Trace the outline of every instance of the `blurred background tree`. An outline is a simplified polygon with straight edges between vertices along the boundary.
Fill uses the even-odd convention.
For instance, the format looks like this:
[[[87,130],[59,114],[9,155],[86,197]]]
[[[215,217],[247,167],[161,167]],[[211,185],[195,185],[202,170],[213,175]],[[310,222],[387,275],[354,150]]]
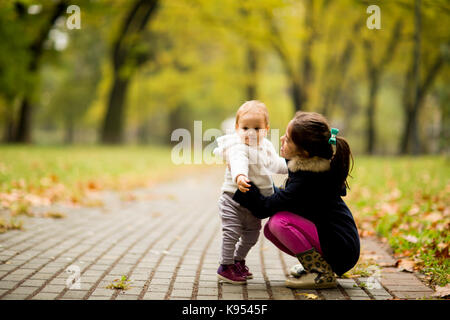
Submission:
[[[0,87],[0,128],[3,141],[45,144],[66,143],[89,144],[94,143],[169,144],[171,132],[178,127],[192,130],[193,120],[203,120],[203,129],[220,127],[222,120],[233,116],[238,107],[247,99],[263,100],[269,108],[272,128],[284,131],[286,125],[297,109],[324,113],[350,142],[355,153],[383,154],[428,153],[449,152],[449,83],[450,4],[447,0],[375,1],[343,0],[263,0],[259,1],[215,0],[105,0],[55,1],[9,0],[0,2]],[[81,29],[69,30],[66,25],[68,4],[79,6],[81,11]],[[367,7],[374,4],[380,7],[381,29],[367,29]]]

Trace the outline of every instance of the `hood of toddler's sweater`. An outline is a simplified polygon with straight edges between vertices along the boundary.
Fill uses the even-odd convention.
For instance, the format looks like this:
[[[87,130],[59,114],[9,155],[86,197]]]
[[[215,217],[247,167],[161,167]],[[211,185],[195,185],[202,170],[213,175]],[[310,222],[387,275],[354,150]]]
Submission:
[[[218,145],[213,151],[213,154],[217,157],[223,158],[224,151],[228,148],[237,144],[238,144],[242,143],[240,137],[235,133],[231,134],[227,134],[217,138],[216,140]]]

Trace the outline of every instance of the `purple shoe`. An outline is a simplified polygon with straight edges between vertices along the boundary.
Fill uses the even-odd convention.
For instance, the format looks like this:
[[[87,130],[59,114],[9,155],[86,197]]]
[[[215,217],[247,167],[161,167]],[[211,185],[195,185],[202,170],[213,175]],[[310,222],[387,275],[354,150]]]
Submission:
[[[237,269],[235,264],[229,265],[223,265],[221,264],[218,269],[217,274],[217,275],[219,279],[231,284],[245,284],[246,282],[246,278],[242,276],[238,270]]]
[[[253,279],[253,275],[249,270],[249,269],[245,264],[245,260],[241,260],[243,261],[235,261],[235,265],[237,269],[244,278],[249,279]]]

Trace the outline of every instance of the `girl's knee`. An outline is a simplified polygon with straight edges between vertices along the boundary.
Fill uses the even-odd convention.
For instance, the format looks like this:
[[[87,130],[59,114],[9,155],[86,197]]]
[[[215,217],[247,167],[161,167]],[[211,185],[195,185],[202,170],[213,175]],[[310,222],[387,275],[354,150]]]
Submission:
[[[281,230],[284,230],[289,224],[289,219],[285,217],[286,216],[281,213],[277,213],[269,219],[268,223],[266,225],[269,230],[273,233],[275,233]]]

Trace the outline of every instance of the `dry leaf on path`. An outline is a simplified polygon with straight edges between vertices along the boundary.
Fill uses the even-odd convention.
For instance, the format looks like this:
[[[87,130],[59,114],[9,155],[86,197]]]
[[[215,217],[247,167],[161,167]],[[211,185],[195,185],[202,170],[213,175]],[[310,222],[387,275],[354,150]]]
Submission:
[[[398,259],[395,265],[399,270],[397,271],[401,271],[413,273],[414,271],[415,262],[411,260],[403,259]]]
[[[67,216],[64,213],[55,211],[50,211],[42,214],[41,216],[45,218],[49,218],[58,219],[64,218]]]
[[[319,298],[318,297],[318,296],[314,294],[310,293],[296,293],[296,295],[302,295],[306,297],[308,299],[314,300]]]
[[[435,297],[446,298],[450,297],[450,283],[447,284],[447,285],[443,287],[437,286],[436,285],[435,292],[432,296]]]

